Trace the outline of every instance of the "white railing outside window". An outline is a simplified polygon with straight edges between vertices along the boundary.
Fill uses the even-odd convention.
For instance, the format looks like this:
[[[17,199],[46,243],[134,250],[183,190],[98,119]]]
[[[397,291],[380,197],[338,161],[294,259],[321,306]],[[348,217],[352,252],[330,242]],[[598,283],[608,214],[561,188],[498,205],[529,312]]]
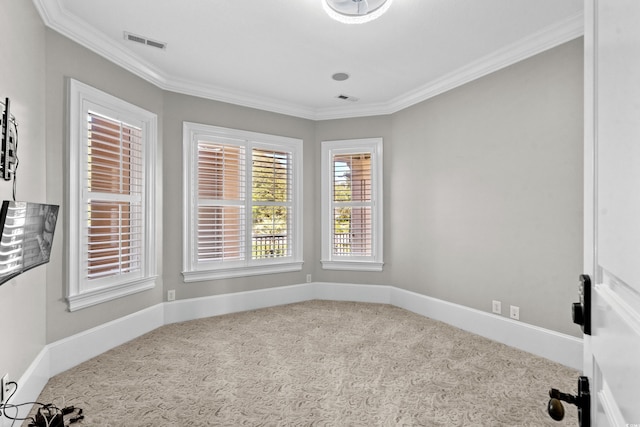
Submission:
[[[369,138],[356,140],[328,141],[322,142],[321,176],[322,223],[322,265],[324,269],[375,271],[382,271],[383,261],[382,138]]]
[[[183,205],[184,227],[183,275],[186,282],[300,270],[302,266],[302,140],[185,122],[183,128],[184,199]]]

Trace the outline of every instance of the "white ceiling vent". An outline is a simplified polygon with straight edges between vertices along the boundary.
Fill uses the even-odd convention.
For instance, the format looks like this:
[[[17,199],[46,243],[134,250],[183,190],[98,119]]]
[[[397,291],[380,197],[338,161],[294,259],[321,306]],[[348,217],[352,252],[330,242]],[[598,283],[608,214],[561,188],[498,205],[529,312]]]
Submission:
[[[335,97],[342,100],[350,101],[351,102],[355,102],[359,100],[359,98],[343,94],[340,94]]]
[[[166,43],[152,40],[145,37],[133,34],[125,31],[124,36],[125,40],[126,40],[142,44],[160,49],[166,49]]]

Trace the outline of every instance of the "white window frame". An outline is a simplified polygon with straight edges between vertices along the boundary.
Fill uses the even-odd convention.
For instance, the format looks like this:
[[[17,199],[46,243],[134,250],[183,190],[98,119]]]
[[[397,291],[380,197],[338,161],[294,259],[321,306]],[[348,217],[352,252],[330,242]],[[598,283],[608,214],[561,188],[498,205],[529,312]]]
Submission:
[[[240,130],[183,121],[183,277],[185,282],[193,282],[218,279],[277,273],[297,271],[303,270],[303,176],[302,172],[303,152],[303,141],[299,139]],[[199,262],[197,258],[197,178],[198,144],[199,140],[230,141],[245,148],[247,163],[250,159],[253,147],[289,151],[293,154],[292,189],[292,209],[291,230],[294,234],[292,239],[293,247],[291,256],[252,260],[250,256],[241,261]],[[245,212],[247,212],[245,230],[246,234],[245,239],[249,240],[251,236],[251,166],[245,167],[247,191]]]
[[[322,268],[331,270],[374,271],[383,271],[383,138],[365,138],[361,139],[326,141],[321,142],[321,233],[322,237],[321,260]],[[333,159],[335,155],[361,154],[359,153],[371,153],[372,229],[372,256],[342,256],[334,255],[332,250],[333,236],[332,226],[333,218]]]
[[[68,228],[67,232],[68,250],[68,282],[66,296],[69,311],[74,311],[155,287],[157,278],[156,261],[156,186],[157,115],[78,81],[69,78],[69,143],[68,147],[69,171],[67,175],[68,201]],[[86,215],[88,197],[87,182],[87,175],[84,171],[87,160],[87,117],[89,111],[138,127],[142,130],[143,168],[142,177],[144,181],[142,200],[143,212],[143,247],[140,272],[134,275],[116,276],[90,281],[86,278],[87,259],[85,249],[87,244],[86,229],[83,225]]]

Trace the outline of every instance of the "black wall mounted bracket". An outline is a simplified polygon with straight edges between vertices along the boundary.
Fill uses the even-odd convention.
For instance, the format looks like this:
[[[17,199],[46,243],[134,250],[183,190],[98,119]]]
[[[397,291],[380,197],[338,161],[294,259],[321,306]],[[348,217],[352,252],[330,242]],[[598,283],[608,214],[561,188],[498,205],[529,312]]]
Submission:
[[[4,180],[7,181],[11,180],[16,169],[17,165],[17,126],[15,118],[10,114],[10,99],[6,97],[0,122],[1,134],[0,171]]]

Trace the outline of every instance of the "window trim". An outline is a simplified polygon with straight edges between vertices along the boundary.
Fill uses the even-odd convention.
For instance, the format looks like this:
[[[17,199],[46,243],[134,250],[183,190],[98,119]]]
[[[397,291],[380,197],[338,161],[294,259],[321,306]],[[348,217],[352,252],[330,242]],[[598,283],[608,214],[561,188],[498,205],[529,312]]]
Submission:
[[[192,282],[267,274],[300,271],[303,265],[303,176],[302,166],[303,158],[303,141],[300,139],[233,129],[184,121],[183,127],[183,282]],[[197,221],[195,217],[196,210],[191,208],[197,205],[196,185],[197,181],[198,141],[202,138],[207,139],[216,138],[231,141],[248,147],[252,144],[275,149],[287,149],[293,153],[293,213],[292,223],[294,248],[290,257],[264,260],[254,260],[248,259],[238,262],[221,262],[219,267],[212,268],[211,263],[198,263],[196,256],[196,242]],[[247,149],[246,160],[251,159],[250,150]],[[252,228],[248,224],[247,231]]]
[[[383,270],[384,223],[383,214],[383,139],[379,137],[347,140],[322,141],[321,147],[321,264],[323,269],[332,270],[367,271],[378,272]],[[372,205],[372,255],[365,257],[344,257],[332,255],[332,195],[333,157],[337,154],[357,154],[365,152],[371,153]]]
[[[69,311],[74,311],[128,295],[154,288],[156,284],[157,275],[156,254],[156,189],[157,115],[104,92],[73,79],[69,79],[69,130],[68,149],[69,169],[66,175],[68,193],[67,230],[68,253],[66,298]],[[81,256],[84,239],[80,221],[82,209],[86,209],[86,189],[82,172],[83,154],[87,151],[82,148],[85,143],[88,130],[86,117],[89,110],[106,115],[114,119],[140,126],[142,133],[144,178],[143,215],[144,226],[142,271],[138,278],[102,281],[100,286],[90,286],[82,274],[85,258]]]

